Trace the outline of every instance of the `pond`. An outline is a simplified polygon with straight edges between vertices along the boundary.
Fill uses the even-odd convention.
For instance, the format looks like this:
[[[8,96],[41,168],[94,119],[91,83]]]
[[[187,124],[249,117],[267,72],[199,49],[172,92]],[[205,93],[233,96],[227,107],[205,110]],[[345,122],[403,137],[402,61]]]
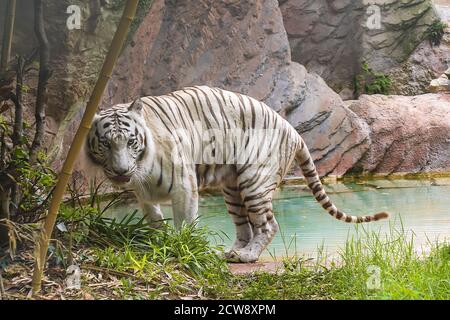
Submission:
[[[429,180],[373,180],[360,183],[339,183],[326,185],[329,196],[339,209],[355,215],[371,214],[385,210],[391,214],[391,219],[363,225],[365,230],[378,232],[382,235],[389,232],[390,228],[403,229],[410,234],[414,232],[415,244],[419,247],[431,241],[450,239],[450,178],[437,178]],[[279,189],[274,199],[274,207],[275,215],[280,226],[280,231],[262,256],[262,258],[297,253],[301,255],[314,256],[320,246],[326,253],[333,254],[344,245],[348,237],[356,234],[357,229],[354,224],[347,224],[337,220],[328,215],[315,200],[306,187],[301,185],[293,186],[289,185]],[[207,227],[211,230],[226,234],[210,240],[229,247],[234,239],[234,226],[226,211],[223,199],[220,195],[209,195],[202,195],[199,205],[199,224]],[[108,216],[121,219],[125,215],[134,211],[138,206],[134,203],[120,205],[109,211]],[[166,218],[171,218],[171,209],[169,205],[163,205],[162,209]]]

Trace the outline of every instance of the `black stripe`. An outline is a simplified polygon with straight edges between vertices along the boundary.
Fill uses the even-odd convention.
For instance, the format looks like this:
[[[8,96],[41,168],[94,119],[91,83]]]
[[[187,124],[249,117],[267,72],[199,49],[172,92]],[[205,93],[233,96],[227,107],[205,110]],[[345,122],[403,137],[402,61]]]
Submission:
[[[324,193],[316,197],[316,200],[320,202],[321,201],[323,200],[328,196]]]
[[[194,91],[193,91],[197,98],[197,100],[199,103],[199,105],[198,106],[195,100],[196,99],[193,99],[194,105],[196,109],[198,114],[202,113],[204,122],[205,122],[208,129],[209,129],[213,128],[203,109],[203,107],[201,103],[201,100],[198,94],[197,90],[196,90]],[[199,107],[200,104],[200,109]]]
[[[240,203],[236,203],[225,200],[225,203],[228,205],[238,207],[244,207],[244,205]]]
[[[246,202],[252,201],[263,197],[265,196],[274,190],[276,188],[268,188],[263,192],[257,193],[259,194],[244,197],[243,201]]]
[[[303,167],[310,163],[311,159],[312,158],[308,158],[305,162],[301,163],[300,166],[300,167],[304,168]]]
[[[158,187],[161,186],[163,179],[163,160],[161,156],[160,161],[160,174],[157,184]]]
[[[214,112],[214,108],[213,108],[210,100],[206,92],[197,87],[197,90],[201,92],[204,95],[206,103],[209,109],[210,113],[217,124],[217,128],[220,128],[219,122],[217,118],[215,113]]]
[[[170,193],[172,189],[174,180],[174,164],[175,163],[171,162],[172,168],[171,180],[170,185],[168,191],[168,193]]]
[[[162,118],[160,114],[158,112],[153,106],[148,103],[144,101],[142,102],[144,103],[150,107],[150,108],[154,113],[160,120],[162,124],[166,127],[167,131],[171,132],[172,130],[168,127],[166,123]]]
[[[319,184],[315,186],[312,190],[313,194],[314,194],[322,190],[323,190],[323,189],[322,185]]]
[[[325,209],[327,209],[332,206],[332,203],[329,201],[327,202],[321,206]]]
[[[251,98],[247,97],[248,101],[249,99],[251,112],[252,118],[252,127],[250,128],[255,128],[256,118],[256,114],[255,107]]]
[[[245,112],[245,104],[243,102],[242,95],[241,95],[237,93],[236,96],[237,96],[239,101],[238,105],[240,110],[240,115],[242,123],[242,128],[245,129],[246,129]]]

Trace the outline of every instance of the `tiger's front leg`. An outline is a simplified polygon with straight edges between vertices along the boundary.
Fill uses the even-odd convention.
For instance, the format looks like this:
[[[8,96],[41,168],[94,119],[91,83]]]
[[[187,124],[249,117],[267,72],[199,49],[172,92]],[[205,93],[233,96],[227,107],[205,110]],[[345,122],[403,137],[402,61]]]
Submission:
[[[172,206],[173,212],[174,224],[177,229],[181,228],[183,222],[191,223],[197,218],[198,212],[198,193],[190,190],[181,190],[181,191],[174,193],[172,197]]]
[[[197,218],[198,214],[198,202],[199,198],[197,184],[195,177],[193,173],[184,175],[184,180],[178,180],[177,183],[171,193],[172,207],[173,212],[174,224],[177,229],[181,228],[183,221],[187,223],[191,223]]]
[[[145,200],[138,196],[138,200],[141,208],[142,208],[143,215],[146,220],[152,228],[161,228],[164,224],[164,217],[159,205],[160,204],[154,204]]]
[[[164,220],[163,214],[158,204],[145,204],[143,210],[144,216],[149,223],[152,228],[157,228],[157,229],[161,228],[164,224]]]

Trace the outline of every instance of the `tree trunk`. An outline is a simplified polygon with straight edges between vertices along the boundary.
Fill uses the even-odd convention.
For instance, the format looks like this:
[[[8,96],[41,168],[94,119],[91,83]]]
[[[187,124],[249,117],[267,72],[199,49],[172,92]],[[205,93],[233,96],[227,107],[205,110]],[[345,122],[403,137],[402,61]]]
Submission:
[[[15,116],[13,129],[12,140],[14,147],[18,145],[22,136],[23,132],[23,114],[22,99],[23,79],[23,75],[24,59],[19,56],[17,60],[16,81],[16,95],[14,103],[15,105]]]
[[[49,43],[46,35],[43,11],[43,0],[35,0],[35,31],[39,44],[39,51],[40,63],[38,85],[35,109],[36,130],[30,153],[30,164],[34,164],[37,159],[37,155],[41,148],[44,136],[45,124],[45,111],[47,84],[51,73],[49,67]]]
[[[14,102],[15,106],[15,114],[12,137],[13,148],[21,144],[21,140],[23,133],[23,107],[22,103],[23,81],[23,76],[25,65],[25,61],[23,57],[19,56],[17,60],[16,79],[16,93]],[[20,188],[18,184],[14,184],[11,188],[10,201],[10,216],[15,217],[21,198]]]
[[[0,74],[5,72],[10,58],[12,43],[13,34],[15,18],[16,0],[9,0],[6,5],[6,8],[4,20],[4,31],[2,44],[2,48],[0,66]]]

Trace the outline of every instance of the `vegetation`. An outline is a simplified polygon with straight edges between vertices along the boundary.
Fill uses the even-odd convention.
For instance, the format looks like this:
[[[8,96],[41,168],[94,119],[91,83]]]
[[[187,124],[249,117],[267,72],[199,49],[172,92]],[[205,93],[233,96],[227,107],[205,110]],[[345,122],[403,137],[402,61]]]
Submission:
[[[450,299],[450,245],[446,243],[430,243],[429,251],[416,251],[413,235],[408,235],[404,230],[392,228],[389,235],[383,236],[358,228],[357,236],[349,239],[346,245],[334,259],[326,258],[321,249],[316,259],[310,260],[296,256],[286,256],[276,273],[262,272],[240,275],[230,273],[225,262],[221,257],[223,248],[219,245],[211,243],[211,239],[220,240],[220,235],[194,225],[184,225],[180,232],[167,225],[161,230],[152,229],[134,212],[120,221],[102,216],[117,200],[101,205],[91,197],[90,199],[66,204],[59,219],[56,237],[50,247],[49,272],[58,285],[44,283],[43,297],[54,299],[68,298],[77,299],[167,299],[180,298],[197,299],[202,298],[229,299]],[[19,266],[30,266],[20,273],[16,264],[6,266],[3,276],[6,292],[2,294],[7,298],[24,298],[29,289],[29,278],[32,262],[23,258]],[[81,269],[81,289],[57,290],[60,286],[65,287],[66,270],[69,265],[78,265]]]
[[[408,237],[404,231],[392,229],[391,234],[384,238],[375,233],[364,232],[360,239],[350,238],[345,247],[339,254],[339,258],[334,261],[327,263],[320,258],[313,264],[309,266],[301,259],[288,258],[285,267],[285,272],[277,275],[262,273],[251,276],[245,276],[235,277],[232,286],[235,294],[244,299],[450,299],[450,271],[448,267],[450,259],[450,247],[448,243],[432,244],[429,254],[415,252],[413,236]],[[224,297],[231,297],[229,289],[223,291]],[[380,277],[378,282],[377,275],[378,269]]]
[[[445,33],[445,29],[447,28],[447,24],[441,21],[435,21],[429,28],[426,33],[426,36],[429,40],[431,45],[434,46],[439,46]]]
[[[354,77],[354,85],[356,96],[363,94],[381,94],[388,95],[392,84],[392,80],[389,76],[382,73],[375,72],[374,70],[370,68],[367,62],[363,62],[361,66],[362,73]]]
[[[14,231],[10,228],[15,224],[11,222],[34,222],[40,219],[41,215],[45,210],[46,200],[54,182],[54,175],[46,163],[45,155],[42,151],[42,143],[44,136],[45,110],[47,95],[47,82],[51,74],[48,64],[49,50],[44,24],[43,4],[41,0],[35,0],[35,32],[39,46],[26,56],[19,56],[11,62],[9,56],[11,49],[10,44],[8,50],[2,52],[2,71],[0,75],[0,258],[4,255],[5,249],[14,244]],[[26,119],[27,112],[26,108],[34,108],[30,105],[26,105],[24,101],[32,98],[27,96],[29,89],[24,82],[25,75],[29,78],[37,78],[37,88],[34,122],[33,126],[28,125]],[[10,9],[5,17],[9,24],[14,21],[13,17],[15,5],[15,1],[9,1]],[[8,28],[10,35],[4,39],[3,44],[10,42],[13,30],[12,25]],[[39,56],[39,63],[35,60]]]
[[[57,226],[56,240],[52,241],[49,247],[49,271],[52,275],[52,279],[59,279],[64,287],[66,278],[65,271],[71,265],[80,266],[83,271],[81,280],[83,284],[82,290],[64,292],[64,297],[77,298],[157,299],[202,295],[202,288],[219,285],[215,281],[224,281],[229,273],[225,262],[221,257],[222,247],[209,244],[209,240],[217,235],[195,225],[184,225],[179,232],[169,225],[159,230],[150,228],[143,219],[137,218],[135,213],[120,221],[100,216],[102,212],[113,204],[114,200],[103,207],[99,207],[94,203],[75,207],[67,205],[63,206]],[[22,261],[16,265],[12,264],[5,267],[3,277],[7,288],[12,282],[12,288],[3,295],[13,298],[28,290],[32,265],[32,261]],[[17,271],[18,267],[26,267],[26,273],[20,279],[26,279],[27,286],[15,286],[14,281],[18,278]],[[50,288],[44,284],[42,297],[62,298]]]

